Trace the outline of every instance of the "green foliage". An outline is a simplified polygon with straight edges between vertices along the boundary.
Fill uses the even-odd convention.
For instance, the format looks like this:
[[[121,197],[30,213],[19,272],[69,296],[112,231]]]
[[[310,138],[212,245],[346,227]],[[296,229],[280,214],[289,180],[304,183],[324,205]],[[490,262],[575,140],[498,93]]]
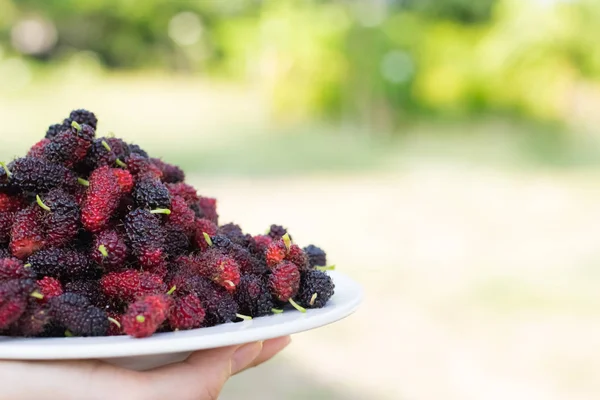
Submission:
[[[58,34],[58,43],[45,53],[32,56],[39,63],[57,65],[82,50],[92,52],[104,67],[115,69],[157,69],[180,72],[210,73],[228,79],[257,81],[272,100],[274,115],[283,120],[302,120],[315,117],[350,120],[383,131],[395,130],[414,115],[468,116],[483,113],[502,113],[547,120],[564,120],[569,114],[564,101],[578,84],[600,78],[600,49],[595,43],[600,34],[600,3],[594,0],[543,2],[527,2],[519,0],[367,0],[350,2],[317,0],[240,0],[218,1],[66,0],[41,2],[34,0],[0,0],[0,49],[10,49],[11,29],[23,18],[34,15],[53,22]]]

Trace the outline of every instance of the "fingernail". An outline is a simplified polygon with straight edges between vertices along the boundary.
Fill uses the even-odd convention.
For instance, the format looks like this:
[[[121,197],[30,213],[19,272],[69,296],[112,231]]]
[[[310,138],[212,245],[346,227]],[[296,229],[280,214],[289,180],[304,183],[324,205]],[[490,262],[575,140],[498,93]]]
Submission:
[[[258,356],[262,350],[263,344],[262,342],[257,342],[253,343],[247,344],[237,349],[233,356],[232,361],[232,374],[236,374],[250,365]]]

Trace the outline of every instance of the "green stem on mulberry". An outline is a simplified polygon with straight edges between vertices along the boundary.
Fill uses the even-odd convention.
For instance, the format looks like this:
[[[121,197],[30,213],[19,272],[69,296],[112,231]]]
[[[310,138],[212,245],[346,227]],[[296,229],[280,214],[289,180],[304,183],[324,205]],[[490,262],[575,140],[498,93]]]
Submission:
[[[112,151],[112,150],[109,144],[104,140],[102,140],[101,143],[104,148],[108,151]]]
[[[314,270],[322,271],[335,270],[336,268],[335,264],[330,266],[315,266]]]
[[[11,178],[12,176],[12,174],[5,162],[0,162],[0,165],[4,170],[8,178]]]
[[[81,184],[83,186],[89,187],[90,184],[89,181],[82,178],[78,178],[77,180],[79,184]]]
[[[75,121],[72,121],[71,124],[71,126],[77,130],[77,132],[80,132],[82,129],[81,125]]]
[[[292,299],[290,297],[289,301],[291,305],[299,311],[303,313],[306,313],[306,309],[302,307],[298,304]]]
[[[73,333],[68,330],[67,329],[64,333],[65,337],[74,337]]]
[[[24,268],[29,268],[32,266],[30,265],[32,264],[28,263],[24,265]]]
[[[51,208],[49,207],[45,204],[43,202],[39,195],[36,195],[36,201],[39,206],[43,209],[47,211],[51,211]]]
[[[275,314],[280,314],[284,312],[284,310],[282,309],[271,308],[273,309],[271,311]]]
[[[314,293],[311,298],[309,304],[311,305],[309,306],[314,306],[316,300],[318,296],[318,293]]]
[[[145,318],[143,315],[140,315],[136,316],[136,321],[139,323],[144,323],[146,319]]]
[[[236,313],[236,316],[241,319],[244,320],[251,320],[254,319],[250,316],[243,315],[238,313]]]
[[[167,293],[167,295],[171,295],[176,291],[177,287],[175,284]]]
[[[203,232],[203,235],[208,245],[212,247],[213,245],[212,239],[211,238],[209,234],[205,232]]]
[[[120,329],[121,329],[121,325],[120,322],[113,318],[109,317],[107,318],[109,322],[113,323],[115,325]]]
[[[36,290],[31,293],[30,292],[30,296],[40,300],[44,299],[44,298],[43,294]]]
[[[4,162],[0,161],[0,167],[2,167],[6,173],[6,176],[10,179],[12,176],[12,171],[11,173],[9,168],[8,170],[8,166]]]
[[[108,251],[105,245],[100,245],[98,248],[98,250],[104,258],[108,257]]]
[[[155,214],[162,214],[169,215],[171,214],[171,210],[169,209],[154,209],[156,210],[151,210],[150,213]]]
[[[287,233],[281,237],[284,242],[285,246],[288,252],[290,250],[292,243],[291,239],[288,233]]]
[[[124,162],[117,158],[116,161],[116,165],[122,168],[127,168],[127,164],[124,163]]]

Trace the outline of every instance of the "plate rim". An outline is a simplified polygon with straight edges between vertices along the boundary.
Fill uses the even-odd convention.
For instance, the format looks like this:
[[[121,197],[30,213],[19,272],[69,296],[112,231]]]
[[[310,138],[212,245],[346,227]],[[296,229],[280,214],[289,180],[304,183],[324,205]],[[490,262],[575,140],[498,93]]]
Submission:
[[[304,314],[291,310],[283,314],[257,318],[251,321],[224,324],[214,327],[177,332],[171,332],[156,334],[149,338],[137,339],[126,336],[83,338],[17,338],[0,336],[0,359],[11,360],[63,360],[86,359],[107,359],[137,357],[179,353],[210,349],[270,339],[282,336],[303,332],[334,323],[351,315],[359,308],[364,296],[363,288],[355,281],[346,275],[336,271],[328,272],[336,285],[336,292],[329,305],[321,309],[309,310]],[[293,312],[296,318],[288,322],[252,328],[252,322],[273,319]],[[241,328],[235,331],[217,332],[227,326],[237,325]],[[85,344],[101,339],[102,343]],[[56,342],[57,346],[49,346],[47,342]],[[335,303],[335,299],[344,300],[340,304]],[[200,331],[207,334],[193,336]],[[71,342],[75,347],[66,342]]]

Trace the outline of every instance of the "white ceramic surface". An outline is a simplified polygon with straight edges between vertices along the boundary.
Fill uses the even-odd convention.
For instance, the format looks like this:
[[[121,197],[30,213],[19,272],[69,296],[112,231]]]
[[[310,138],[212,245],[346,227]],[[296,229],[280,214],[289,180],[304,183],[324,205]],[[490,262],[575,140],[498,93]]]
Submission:
[[[357,283],[339,272],[331,271],[330,274],[336,286],[335,294],[324,309],[308,310],[306,314],[293,310],[287,310],[283,313],[237,323],[231,323],[209,328],[158,334],[146,339],[134,339],[127,336],[87,338],[37,338],[33,339],[0,337],[0,359],[34,360],[99,359],[131,369],[143,370],[184,360],[192,351],[246,343],[273,338],[309,330],[335,322],[353,313],[358,307],[362,299],[362,289]]]

